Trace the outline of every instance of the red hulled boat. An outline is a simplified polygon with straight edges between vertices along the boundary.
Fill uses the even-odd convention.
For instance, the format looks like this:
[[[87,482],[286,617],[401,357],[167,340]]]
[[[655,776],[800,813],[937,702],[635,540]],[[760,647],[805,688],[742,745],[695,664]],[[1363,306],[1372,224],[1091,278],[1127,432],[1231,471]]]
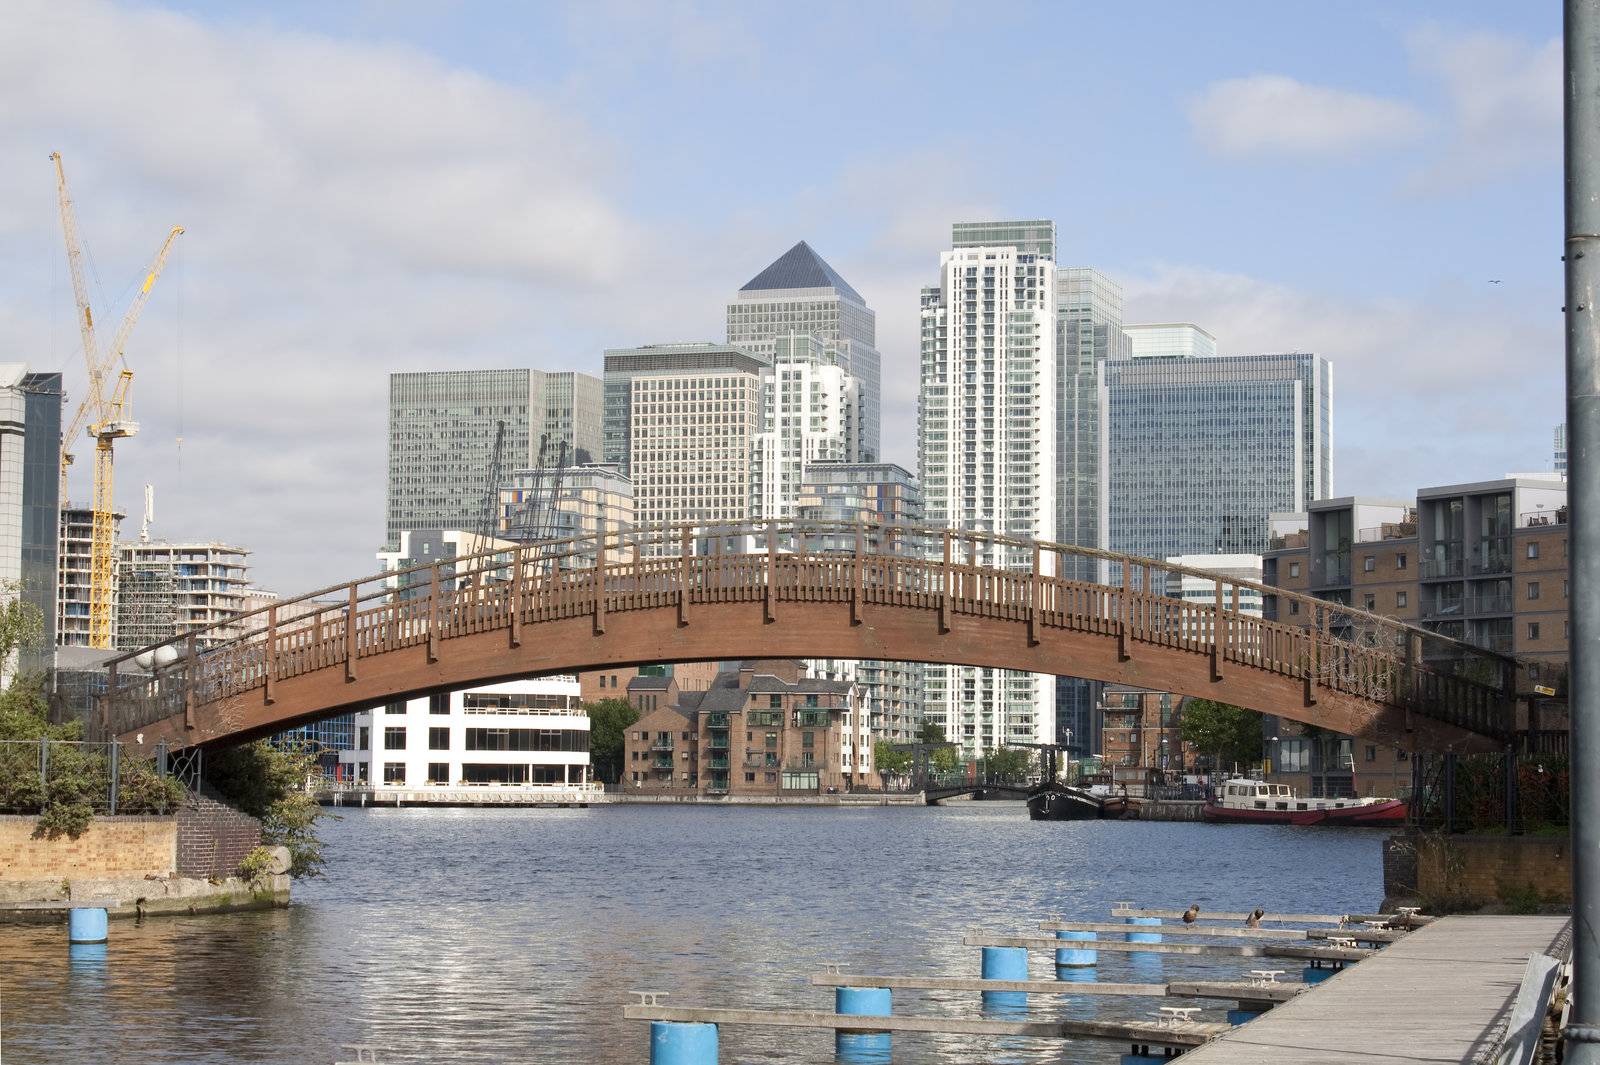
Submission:
[[[1391,798],[1299,798],[1288,786],[1237,777],[1217,787],[1214,798],[1205,803],[1202,813],[1206,821],[1225,823],[1252,823],[1389,827],[1404,824],[1407,814],[1405,801]]]

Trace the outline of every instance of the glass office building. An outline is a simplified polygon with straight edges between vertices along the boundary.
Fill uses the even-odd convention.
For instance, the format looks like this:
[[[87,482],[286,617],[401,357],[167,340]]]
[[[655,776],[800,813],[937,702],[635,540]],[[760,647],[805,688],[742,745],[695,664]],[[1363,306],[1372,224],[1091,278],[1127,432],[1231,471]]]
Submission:
[[[1157,558],[1191,554],[1260,554],[1269,548],[1269,514],[1303,511],[1309,501],[1332,496],[1331,444],[1332,370],[1327,360],[1315,355],[1299,353],[1208,358],[1114,360],[1106,364],[1109,550]]]
[[[1218,353],[1215,337],[1205,330],[1191,323],[1155,323],[1123,326],[1123,330],[1129,341],[1128,358],[1180,358],[1213,357]]]
[[[877,461],[880,451],[881,357],[876,347],[876,318],[859,294],[803,240],[745,284],[727,308],[727,343],[771,362],[775,356],[778,337],[807,333],[831,344],[842,367],[859,382],[860,408],[854,457],[867,462]]]

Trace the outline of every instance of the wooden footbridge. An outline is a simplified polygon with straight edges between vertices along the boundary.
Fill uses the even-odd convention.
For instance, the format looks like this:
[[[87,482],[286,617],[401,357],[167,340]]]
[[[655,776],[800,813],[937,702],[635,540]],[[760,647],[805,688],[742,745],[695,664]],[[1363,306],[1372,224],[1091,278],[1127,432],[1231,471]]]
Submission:
[[[624,529],[590,537],[494,550],[337,584],[112,660],[95,731],[136,745],[180,747],[234,743],[349,710],[474,684],[527,676],[652,663],[781,657],[899,660],[1002,668],[1115,682],[1221,700],[1371,739],[1425,750],[1495,750],[1509,733],[1515,670],[1511,659],[1395,622],[1300,594],[1146,559],[1051,543],[929,527],[782,521]],[[1213,590],[1204,603],[1174,598],[1164,590],[1178,575],[1202,576]],[[1260,593],[1294,621],[1267,619],[1233,609],[1245,590]]]

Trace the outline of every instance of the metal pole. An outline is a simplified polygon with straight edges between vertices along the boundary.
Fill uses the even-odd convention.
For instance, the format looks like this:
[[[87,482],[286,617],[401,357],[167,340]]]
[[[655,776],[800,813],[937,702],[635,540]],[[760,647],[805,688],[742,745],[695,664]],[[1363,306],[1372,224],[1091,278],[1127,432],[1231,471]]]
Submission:
[[[1600,296],[1600,0],[1565,0],[1565,317],[1566,321],[1570,602],[1570,681],[1574,947],[1574,978],[1565,1060],[1581,1065],[1600,1065],[1600,340],[1594,303]]]

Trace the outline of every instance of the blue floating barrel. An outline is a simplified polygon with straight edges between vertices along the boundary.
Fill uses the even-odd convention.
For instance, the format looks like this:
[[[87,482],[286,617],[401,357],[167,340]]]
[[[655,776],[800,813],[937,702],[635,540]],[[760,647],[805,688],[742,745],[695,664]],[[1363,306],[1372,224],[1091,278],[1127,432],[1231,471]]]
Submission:
[[[108,940],[108,913],[105,908],[93,907],[75,907],[69,910],[69,944],[103,943]]]
[[[1308,966],[1303,969],[1303,981],[1308,984],[1323,982],[1331,978],[1339,970],[1317,966]]]
[[[892,1038],[890,1032],[862,1029],[840,1029],[836,1031],[836,1059],[848,1065],[887,1065],[891,1060]],[[892,996],[889,988],[871,988],[837,987],[835,991],[836,1013],[842,1015],[870,1017],[886,1017],[892,1015]]]
[[[1125,936],[1126,942],[1139,943],[1159,943],[1163,941],[1160,933],[1137,932],[1128,932]],[[1124,919],[1125,924],[1145,926],[1159,926],[1163,923],[1161,918],[1149,917],[1128,917]]]
[[[650,1065],[717,1065],[719,1051],[717,1026],[713,1024],[652,1021],[651,1027]]]
[[[981,977],[986,980],[1026,981],[1029,977],[1027,949],[1018,947],[982,947]],[[997,992],[983,991],[982,998],[983,1004],[1026,1008],[1027,996],[1025,992]]]
[[[1058,968],[1073,968],[1092,967],[1097,964],[1098,954],[1096,950],[1088,948],[1056,949],[1055,962]],[[1056,935],[1057,940],[1078,942],[1098,940],[1098,933],[1090,931],[1057,930]]]

